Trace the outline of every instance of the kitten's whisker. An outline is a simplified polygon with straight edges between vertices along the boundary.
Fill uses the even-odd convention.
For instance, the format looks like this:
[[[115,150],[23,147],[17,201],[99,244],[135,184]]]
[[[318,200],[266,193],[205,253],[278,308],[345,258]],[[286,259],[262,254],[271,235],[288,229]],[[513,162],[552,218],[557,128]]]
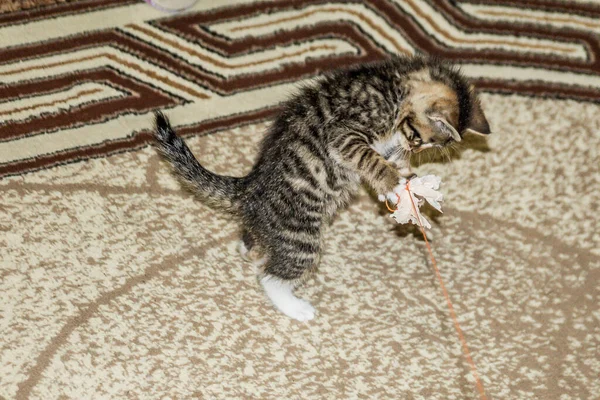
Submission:
[[[451,155],[448,149],[444,147],[443,149],[442,147],[443,153],[446,157],[449,163],[452,161],[451,156]]]
[[[456,142],[452,142],[454,143],[451,143],[449,147],[448,146],[449,151],[456,152],[454,153],[458,154],[458,146]]]
[[[422,163],[423,154],[421,153],[417,153],[418,160],[417,163],[418,161],[418,165],[419,167]]]

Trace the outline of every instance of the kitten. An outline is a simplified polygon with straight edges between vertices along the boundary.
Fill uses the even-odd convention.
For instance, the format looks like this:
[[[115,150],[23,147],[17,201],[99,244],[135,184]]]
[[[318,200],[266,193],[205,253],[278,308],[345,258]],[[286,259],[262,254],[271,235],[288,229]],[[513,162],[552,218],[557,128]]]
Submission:
[[[276,308],[288,316],[301,321],[313,319],[315,310],[309,303],[293,294],[295,287],[317,266],[323,245],[322,234],[325,226],[339,209],[347,205],[363,181],[373,188],[382,201],[387,197],[395,199],[394,191],[401,178],[411,175],[410,155],[428,148],[441,147],[460,141],[465,133],[490,134],[490,129],[473,88],[458,70],[439,60],[420,57],[394,57],[388,60],[327,74],[312,85],[302,88],[299,93],[286,102],[263,142],[257,162],[247,176],[241,178],[216,175],[201,166],[185,144],[173,131],[166,117],[160,113],[156,114],[156,137],[159,150],[173,166],[176,173],[201,197],[238,215],[243,223],[242,252],[260,248],[264,256],[259,277],[264,290]]]

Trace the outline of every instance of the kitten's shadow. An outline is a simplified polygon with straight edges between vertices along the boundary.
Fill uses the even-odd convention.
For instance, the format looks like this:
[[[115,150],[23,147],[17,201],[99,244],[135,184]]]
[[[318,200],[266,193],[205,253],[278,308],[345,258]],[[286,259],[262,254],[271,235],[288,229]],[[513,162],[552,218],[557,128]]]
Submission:
[[[460,144],[444,149],[429,149],[412,157],[411,164],[415,168],[421,165],[431,163],[447,163],[461,158],[464,151],[469,149],[484,153],[489,153],[491,149],[488,144],[486,137],[474,134],[468,134],[463,139]]]

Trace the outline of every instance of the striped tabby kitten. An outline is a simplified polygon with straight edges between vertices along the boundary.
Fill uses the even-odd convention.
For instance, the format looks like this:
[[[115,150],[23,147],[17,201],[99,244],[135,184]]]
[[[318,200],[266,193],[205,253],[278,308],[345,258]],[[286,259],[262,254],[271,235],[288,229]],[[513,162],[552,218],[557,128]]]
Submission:
[[[156,113],[156,137],[159,149],[174,167],[175,171],[200,197],[239,215],[243,225],[242,252],[260,248],[263,256],[260,281],[268,297],[281,312],[300,321],[313,319],[315,311],[311,305],[293,294],[294,288],[317,266],[323,246],[322,237],[324,228],[338,210],[348,203],[363,181],[373,188],[381,200],[396,197],[393,193],[401,178],[411,175],[409,155],[430,148],[438,148],[460,141],[464,133],[490,134],[489,127],[473,88],[457,70],[441,61],[419,57],[395,57],[389,60],[328,74],[286,102],[263,142],[259,157],[251,172],[245,177],[218,176],[202,167],[185,144],[174,132],[164,115]]]

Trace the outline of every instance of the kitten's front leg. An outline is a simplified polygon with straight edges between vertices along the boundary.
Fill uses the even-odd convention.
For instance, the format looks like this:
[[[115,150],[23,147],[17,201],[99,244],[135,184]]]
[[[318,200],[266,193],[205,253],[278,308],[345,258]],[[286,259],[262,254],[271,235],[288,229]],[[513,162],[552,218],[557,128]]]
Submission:
[[[397,170],[401,178],[403,178],[409,181],[417,176],[412,170],[410,162],[410,159],[397,159],[393,160],[388,160]],[[397,198],[396,193],[398,192],[399,186],[396,186],[393,191],[385,194],[379,194],[378,199],[383,202],[387,199],[395,204],[397,202]]]
[[[356,171],[362,179],[374,189],[381,200],[381,197],[390,199],[395,198],[394,190],[398,189],[399,182],[402,177],[398,169],[391,163],[370,147],[368,143],[355,137],[347,137],[346,140],[340,140],[336,148],[338,155],[341,159],[342,163]]]
[[[410,162],[410,159],[396,159],[392,160],[388,160],[398,171],[401,177],[402,177],[408,180],[409,180],[417,175],[412,171],[412,170]]]

